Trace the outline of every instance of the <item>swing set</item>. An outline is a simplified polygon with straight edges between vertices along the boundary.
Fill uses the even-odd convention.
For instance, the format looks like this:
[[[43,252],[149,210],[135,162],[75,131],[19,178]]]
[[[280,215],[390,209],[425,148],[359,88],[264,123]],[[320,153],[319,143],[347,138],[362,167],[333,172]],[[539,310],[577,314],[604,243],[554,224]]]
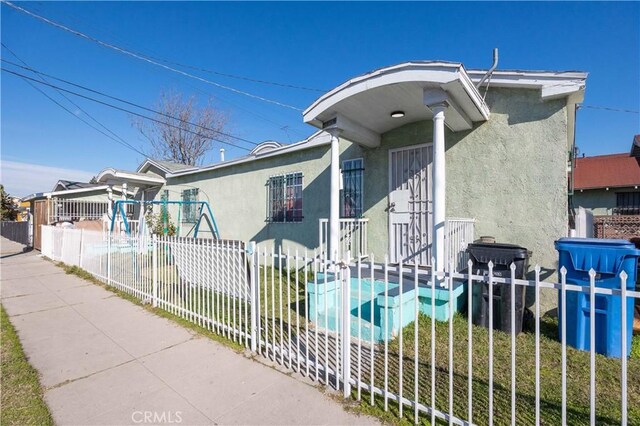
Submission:
[[[215,239],[220,239],[218,228],[208,201],[176,201],[164,200],[158,201],[154,200],[150,201],[134,200],[118,200],[114,202],[111,218],[110,231],[111,235],[115,228],[116,219],[119,215],[122,221],[127,236],[131,236],[131,228],[126,216],[124,205],[129,204],[139,205],[143,208],[149,205],[159,205],[163,206],[162,212],[163,228],[163,235],[167,235],[168,231],[168,205],[179,205],[178,216],[178,235],[182,209],[183,205],[195,205],[199,206],[198,218],[195,225],[193,238],[197,238],[201,223],[204,220],[208,226],[211,233]],[[139,233],[143,232],[143,227],[140,227]]]

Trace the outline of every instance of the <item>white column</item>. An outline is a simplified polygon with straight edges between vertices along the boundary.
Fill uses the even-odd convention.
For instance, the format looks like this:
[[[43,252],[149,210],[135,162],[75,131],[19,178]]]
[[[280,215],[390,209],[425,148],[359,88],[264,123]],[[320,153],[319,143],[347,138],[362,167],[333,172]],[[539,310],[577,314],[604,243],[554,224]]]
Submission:
[[[433,114],[433,162],[432,166],[433,208],[433,255],[435,259],[435,266],[436,270],[441,271],[445,268],[445,214],[446,181],[445,166],[445,148],[444,127],[445,117],[444,113],[446,105],[443,103],[431,106]]]
[[[339,142],[339,138],[340,130],[336,128],[328,130],[331,135],[331,153],[330,176],[330,204],[329,227],[329,258],[333,260],[337,261],[336,255],[339,245],[339,205],[340,201],[339,197],[340,185]]]

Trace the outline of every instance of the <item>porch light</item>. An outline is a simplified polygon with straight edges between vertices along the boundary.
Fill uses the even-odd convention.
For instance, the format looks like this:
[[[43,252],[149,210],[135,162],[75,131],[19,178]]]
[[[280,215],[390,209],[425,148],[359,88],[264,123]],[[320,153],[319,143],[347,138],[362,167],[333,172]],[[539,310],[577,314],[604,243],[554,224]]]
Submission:
[[[393,118],[401,118],[405,116],[405,112],[403,111],[395,111],[390,114],[390,116]]]

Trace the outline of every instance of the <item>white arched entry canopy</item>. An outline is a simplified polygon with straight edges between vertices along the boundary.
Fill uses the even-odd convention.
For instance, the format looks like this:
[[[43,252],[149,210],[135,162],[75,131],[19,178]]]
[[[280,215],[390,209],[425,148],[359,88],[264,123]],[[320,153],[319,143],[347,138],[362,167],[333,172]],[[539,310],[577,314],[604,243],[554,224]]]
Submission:
[[[445,151],[444,126],[455,132],[472,129],[473,123],[489,120],[489,109],[461,63],[427,61],[405,63],[377,70],[350,80],[323,95],[303,112],[304,121],[332,134],[331,151],[331,192],[329,226],[329,251],[334,255],[339,245],[339,136],[366,147],[376,148],[380,145],[382,134],[395,128],[410,123],[431,118],[434,122],[432,140],[431,164],[432,208],[431,233],[433,241],[433,255],[436,260],[435,267],[441,271],[444,267],[445,178]]]

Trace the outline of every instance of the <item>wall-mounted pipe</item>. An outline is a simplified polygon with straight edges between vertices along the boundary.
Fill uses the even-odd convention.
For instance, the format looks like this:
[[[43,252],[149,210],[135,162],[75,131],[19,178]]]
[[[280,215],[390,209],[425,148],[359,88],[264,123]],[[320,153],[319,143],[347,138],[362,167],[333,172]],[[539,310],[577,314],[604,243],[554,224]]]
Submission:
[[[493,63],[491,67],[478,83],[476,84],[476,88],[480,88],[483,83],[488,79],[497,67],[498,63],[498,48],[494,48],[493,51]]]

